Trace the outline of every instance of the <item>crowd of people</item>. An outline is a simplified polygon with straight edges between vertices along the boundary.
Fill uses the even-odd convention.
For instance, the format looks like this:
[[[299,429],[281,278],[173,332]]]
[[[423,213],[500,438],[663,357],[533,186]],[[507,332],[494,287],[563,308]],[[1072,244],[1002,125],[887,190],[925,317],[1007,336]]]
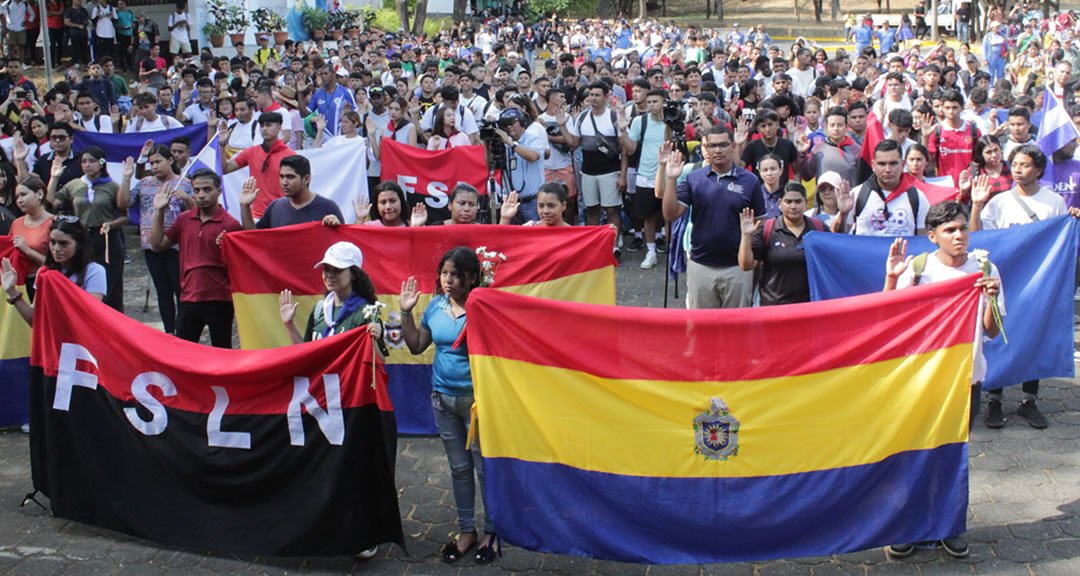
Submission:
[[[3,284],[10,302],[31,324],[34,277],[39,268],[58,269],[84,289],[122,312],[125,233],[130,209],[139,215],[138,240],[155,287],[164,331],[196,342],[207,327],[213,346],[232,347],[233,307],[219,240],[224,233],[304,223],[344,224],[341,207],[311,186],[311,164],[298,150],[367,144],[368,196],[353,201],[359,224],[398,227],[490,222],[543,226],[610,225],[617,230],[614,256],[645,250],[640,268],[653,270],[662,260],[685,261],[688,308],[731,308],[788,304],[811,300],[803,238],[810,231],[893,237],[927,234],[939,249],[928,257],[907,256],[904,243],[895,243],[883,281],[887,290],[964,275],[975,266],[966,249],[970,230],[1008,228],[1064,214],[1080,215],[1080,164],[1076,140],[1048,154],[1035,142],[1047,98],[1054,98],[1080,127],[1080,45],[1074,13],[1047,14],[1022,2],[1009,15],[991,11],[981,43],[921,45],[922,27],[897,34],[860,16],[847,22],[855,47],[827,49],[803,39],[782,46],[761,29],[708,29],[647,21],[490,20],[460,22],[431,38],[367,29],[351,40],[274,43],[262,34],[250,56],[241,44],[232,57],[192,51],[183,2],[170,20],[169,63],[161,56],[156,24],[102,0],[64,8],[58,59],[64,45],[84,58],[88,22],[96,22],[94,60],[43,93],[22,73],[37,55],[14,23],[34,2],[9,0],[2,5],[9,49],[0,83],[0,230],[30,262],[25,296],[17,289],[12,263],[4,261]],[[418,296],[415,279],[403,285],[400,301],[404,339],[413,354],[435,345],[434,404],[453,477],[461,535],[441,552],[452,563],[476,549],[476,562],[491,562],[500,550],[488,518],[483,538],[476,535],[474,474],[483,478],[477,448],[466,446],[473,394],[466,347],[453,347],[464,324],[465,302],[481,278],[475,253],[454,248],[439,263],[438,293],[417,323],[412,314]],[[468,184],[454,186],[443,214],[380,173],[384,140],[429,150],[482,145],[499,186],[491,202]],[[383,328],[359,316],[359,309],[376,298],[357,247],[343,242],[330,248],[320,265],[328,296],[299,330],[291,293],[281,294],[281,318],[294,344],[362,326],[379,339]],[[212,170],[189,170],[193,150],[185,137],[155,142],[155,131],[204,123],[221,150],[225,174],[247,167],[239,220],[221,207],[222,177]],[[77,131],[147,133],[141,157],[126,160],[119,183],[109,176],[104,149],[72,149]],[[1038,381],[1025,382],[1018,414],[1037,429],[1049,425],[1037,407]],[[932,204],[922,186],[931,178],[959,191],[955,199]],[[984,423],[995,429],[1006,423],[1000,391],[990,396]],[[979,285],[1005,305],[1000,281],[993,275]],[[65,3],[50,0],[48,16],[50,34]],[[944,542],[950,555],[967,555],[962,537]],[[915,550],[899,543],[889,551],[898,558]],[[996,335],[997,327],[987,318],[986,336]]]

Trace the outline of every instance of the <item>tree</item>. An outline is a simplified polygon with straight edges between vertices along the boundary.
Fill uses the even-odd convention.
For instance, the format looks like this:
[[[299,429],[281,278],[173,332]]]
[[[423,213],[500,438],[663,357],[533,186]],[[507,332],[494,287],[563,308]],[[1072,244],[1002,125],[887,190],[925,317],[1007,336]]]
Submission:
[[[417,0],[414,16],[412,31],[412,35],[422,35],[424,32],[424,25],[426,20],[427,10],[427,0]]]
[[[399,30],[409,30],[409,12],[407,0],[397,0],[397,7],[399,22]]]
[[[647,14],[647,0],[639,0],[639,19],[644,20]]]
[[[466,11],[468,4],[468,0],[454,0],[453,11],[453,22],[463,22],[466,17]]]

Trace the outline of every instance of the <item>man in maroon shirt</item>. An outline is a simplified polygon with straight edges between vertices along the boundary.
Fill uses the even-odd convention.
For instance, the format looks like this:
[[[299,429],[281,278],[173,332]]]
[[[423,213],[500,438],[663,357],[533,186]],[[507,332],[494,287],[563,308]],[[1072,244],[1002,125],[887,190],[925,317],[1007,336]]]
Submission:
[[[228,274],[220,248],[220,236],[227,232],[242,230],[242,225],[219,205],[221,190],[221,179],[213,170],[201,169],[194,172],[191,177],[196,207],[179,215],[168,231],[164,231],[164,214],[169,205],[172,193],[171,187],[164,185],[154,199],[155,210],[151,230],[151,246],[154,251],[164,251],[178,244],[180,253],[181,285],[180,310],[176,335],[186,340],[198,342],[204,327],[208,326],[212,345],[216,347],[232,348],[232,325],[234,314]]]

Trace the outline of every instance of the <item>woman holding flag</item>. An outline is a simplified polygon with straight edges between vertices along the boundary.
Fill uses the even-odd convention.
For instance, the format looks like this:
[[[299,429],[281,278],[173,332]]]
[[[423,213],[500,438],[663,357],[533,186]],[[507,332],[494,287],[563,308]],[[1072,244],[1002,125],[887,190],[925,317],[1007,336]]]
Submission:
[[[132,187],[131,180],[135,173],[135,160],[129,156],[124,162],[121,182],[119,187],[117,202],[121,211],[126,212],[131,205],[137,206],[140,214],[140,241],[148,269],[156,291],[159,311],[165,333],[175,334],[181,286],[179,255],[178,248],[157,252],[153,251],[150,240],[154,209],[154,199],[159,191],[166,189],[172,196],[169,206],[165,211],[165,226],[167,230],[183,211],[195,208],[194,193],[190,180],[180,179],[175,172],[169,147],[155,144],[145,155],[150,163],[150,175],[138,180]]]
[[[440,260],[433,295],[418,326],[412,313],[419,300],[420,292],[415,277],[410,277],[402,286],[400,297],[403,336],[410,352],[420,354],[434,343],[432,402],[436,421],[450,466],[460,533],[454,541],[445,545],[441,552],[444,562],[454,563],[464,557],[479,542],[474,559],[478,564],[491,563],[500,553],[500,548],[490,516],[490,508],[485,500],[484,537],[478,541],[475,514],[475,491],[479,485],[482,500],[485,496],[483,464],[478,441],[468,446],[469,429],[472,425],[471,410],[474,402],[472,378],[466,342],[461,337],[466,324],[466,302],[472,290],[480,286],[481,274],[479,260],[473,251],[459,246],[445,253]]]
[[[104,303],[123,313],[123,281],[124,257],[121,226],[127,222],[126,210],[121,210],[118,202],[119,186],[105,171],[106,155],[104,150],[96,146],[88,146],[82,153],[80,161],[83,176],[67,183],[58,192],[57,184],[65,170],[64,164],[57,160],[52,163],[51,174],[46,196],[47,202],[58,208],[59,213],[74,214],[86,228],[94,254],[94,261],[106,268],[108,287]]]

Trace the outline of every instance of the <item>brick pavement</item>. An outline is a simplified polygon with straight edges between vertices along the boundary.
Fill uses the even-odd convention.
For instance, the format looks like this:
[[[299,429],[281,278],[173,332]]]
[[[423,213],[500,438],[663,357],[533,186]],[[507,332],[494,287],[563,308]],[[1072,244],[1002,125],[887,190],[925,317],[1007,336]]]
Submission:
[[[538,554],[510,547],[494,566],[478,567],[466,560],[453,567],[439,562],[437,551],[456,529],[448,469],[439,441],[431,438],[406,438],[399,441],[398,474],[401,512],[410,555],[395,547],[382,546],[378,557],[364,562],[346,558],[265,558],[209,554],[204,551],[173,549],[84,525],[53,518],[36,506],[18,507],[30,484],[27,437],[19,432],[0,432],[0,575],[105,574],[327,574],[420,575],[528,573],[673,576],[783,575],[844,576],[933,575],[1080,576],[1080,387],[1075,379],[1044,380],[1039,405],[1052,423],[1046,431],[1033,430],[1012,414],[1020,391],[1006,391],[1009,424],[996,432],[977,423],[969,445],[971,469],[967,536],[972,549],[970,558],[952,561],[939,551],[922,551],[903,561],[889,561],[881,549],[828,557],[717,565],[639,566],[549,554]],[[616,277],[620,305],[662,306],[664,286],[661,267],[643,272],[637,266],[644,253],[628,254]],[[155,307],[142,311],[147,278],[140,254],[133,252],[135,260],[125,276],[129,314],[152,325],[156,319]]]

